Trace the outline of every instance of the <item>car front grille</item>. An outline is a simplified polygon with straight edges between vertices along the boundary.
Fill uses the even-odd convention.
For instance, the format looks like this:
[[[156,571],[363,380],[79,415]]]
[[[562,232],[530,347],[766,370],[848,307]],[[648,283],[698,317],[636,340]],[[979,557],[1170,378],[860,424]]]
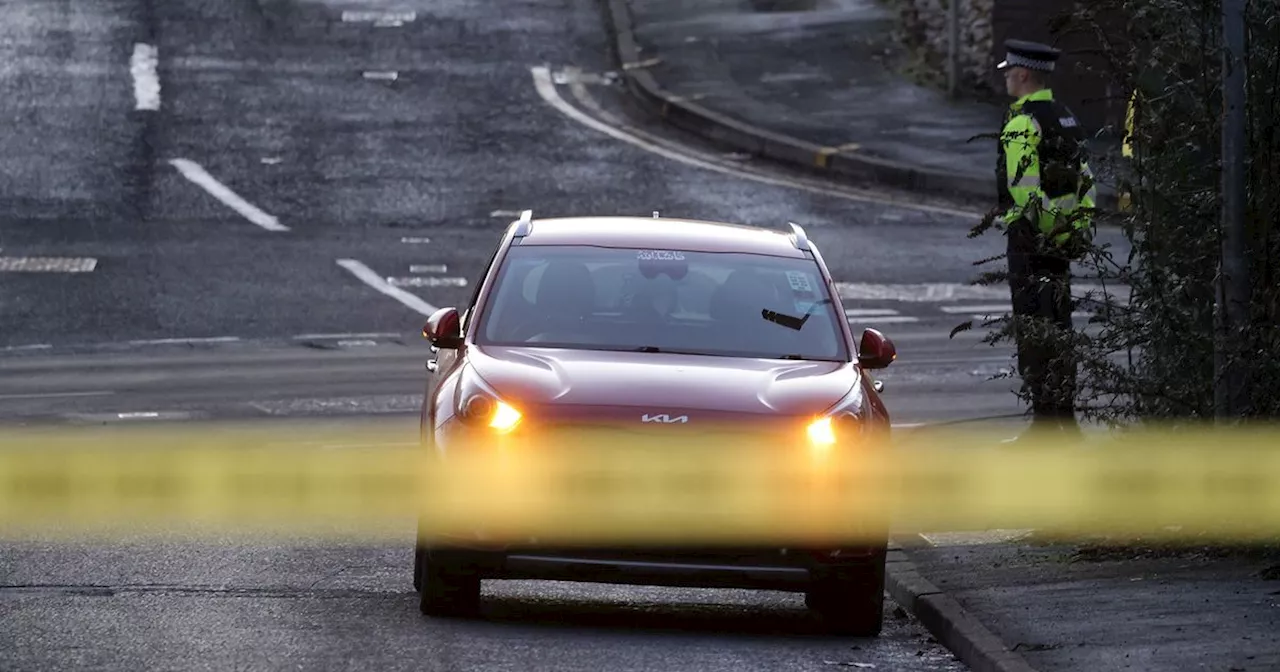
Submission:
[[[689,450],[693,449],[732,450],[773,445],[781,441],[794,441],[802,436],[788,437],[786,433],[777,429],[747,426],[732,427],[725,425],[707,426],[669,425],[647,425],[638,423],[555,423],[531,428],[531,434],[554,445],[570,448],[636,448],[666,450]]]

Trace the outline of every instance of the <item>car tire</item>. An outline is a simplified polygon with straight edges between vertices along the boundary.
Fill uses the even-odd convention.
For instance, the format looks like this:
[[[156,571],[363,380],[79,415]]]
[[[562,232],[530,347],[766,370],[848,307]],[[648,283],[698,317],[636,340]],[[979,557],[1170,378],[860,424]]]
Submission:
[[[413,584],[415,591],[420,593],[422,589],[422,577],[428,553],[428,541],[425,535],[420,521],[417,527],[417,532],[415,542],[413,576]]]
[[[861,637],[878,637],[882,629],[884,609],[885,566],[882,560],[868,565],[833,570],[819,579],[806,593],[806,605],[821,617],[826,627],[832,634]]]
[[[420,612],[425,616],[454,617],[472,616],[480,612],[481,578],[474,568],[450,558],[448,554],[420,549],[416,563],[419,586]]]
[[[413,574],[413,584],[415,591],[420,593],[422,589],[422,574],[425,561],[425,549],[418,544],[415,548]]]

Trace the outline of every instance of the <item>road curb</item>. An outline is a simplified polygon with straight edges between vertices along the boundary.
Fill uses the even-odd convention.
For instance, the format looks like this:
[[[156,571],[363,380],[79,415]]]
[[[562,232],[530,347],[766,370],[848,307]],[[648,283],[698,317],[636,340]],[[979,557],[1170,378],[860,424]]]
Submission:
[[[1024,658],[1012,650],[993,633],[969,613],[952,597],[927,580],[910,560],[910,551],[928,545],[922,537],[913,534],[899,536],[895,535],[891,542],[886,564],[886,588],[893,600],[914,616],[931,634],[934,638],[974,672],[1037,672]],[[1007,414],[940,422],[928,423],[920,429],[1012,418],[1022,415]]]
[[[938,641],[974,672],[1037,672],[1023,657],[1011,650],[994,634],[972,616],[954,599],[925,579],[910,560],[906,550],[899,545],[889,552],[887,561],[886,588],[892,598],[919,621]]]
[[[994,171],[991,178],[979,178],[926,169],[886,159],[840,153],[838,148],[826,147],[749,125],[699,106],[665,90],[645,68],[641,55],[641,48],[636,40],[628,0],[603,0],[614,47],[621,69],[622,80],[632,96],[672,125],[709,140],[749,154],[788,164],[831,177],[838,176],[863,184],[870,182],[909,191],[990,204],[995,204]],[[1118,203],[1114,195],[1099,195],[1099,208],[1114,209]]]

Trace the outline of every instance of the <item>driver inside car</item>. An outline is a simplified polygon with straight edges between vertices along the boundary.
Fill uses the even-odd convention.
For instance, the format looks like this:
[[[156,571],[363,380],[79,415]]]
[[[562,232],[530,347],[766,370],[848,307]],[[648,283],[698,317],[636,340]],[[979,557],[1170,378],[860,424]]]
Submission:
[[[530,342],[551,341],[567,337],[571,340],[581,338],[585,318],[593,312],[596,298],[595,280],[586,265],[580,262],[557,261],[548,264],[539,280],[535,301],[537,316],[532,324],[523,329]]]
[[[662,336],[668,332],[668,318],[678,310],[678,289],[675,281],[664,274],[648,279],[642,277],[632,279],[632,292],[624,298],[625,315],[633,330],[632,338],[637,346],[662,346]]]

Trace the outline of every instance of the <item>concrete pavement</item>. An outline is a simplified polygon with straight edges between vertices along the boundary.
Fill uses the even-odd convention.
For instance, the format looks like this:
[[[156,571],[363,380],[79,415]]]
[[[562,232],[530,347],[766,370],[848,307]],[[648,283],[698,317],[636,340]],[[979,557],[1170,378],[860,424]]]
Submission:
[[[1082,670],[1210,670],[1249,672],[1280,669],[1280,570],[1280,553],[1257,557],[1218,555],[1215,549],[1197,548],[1146,555],[1122,550],[1111,553],[1070,544],[1037,542],[1009,534],[930,534],[926,543],[910,551],[909,556],[922,573],[1038,671],[1051,672]]]

